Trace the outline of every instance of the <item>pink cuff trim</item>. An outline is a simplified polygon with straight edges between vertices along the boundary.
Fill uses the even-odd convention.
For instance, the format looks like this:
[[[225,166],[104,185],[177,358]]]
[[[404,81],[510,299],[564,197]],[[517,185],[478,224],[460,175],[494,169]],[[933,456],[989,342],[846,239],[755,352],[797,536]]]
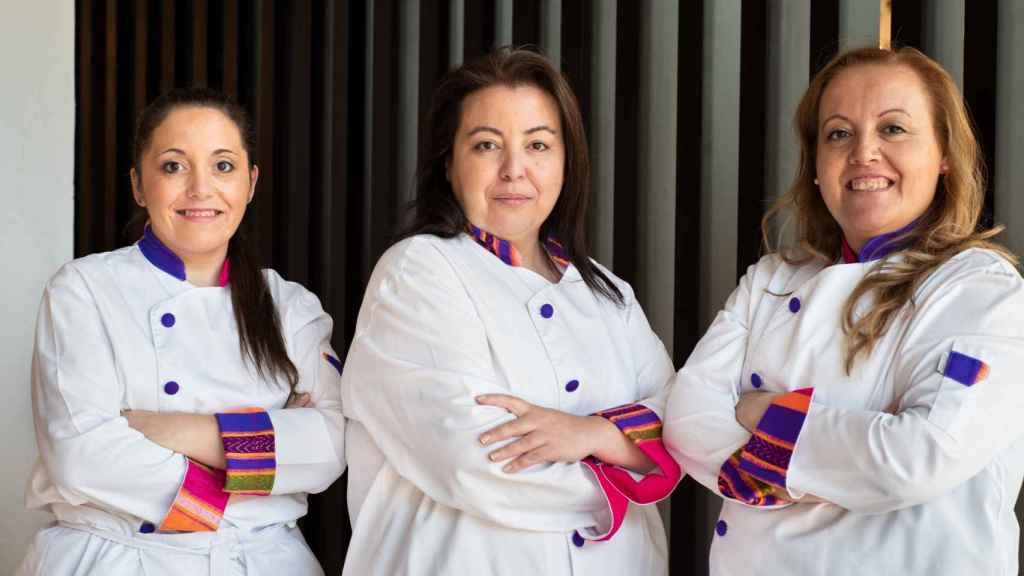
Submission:
[[[611,523],[609,529],[603,534],[596,537],[586,538],[581,536],[582,540],[601,541],[610,540],[622,525],[629,506],[629,501],[604,474],[607,469],[600,461],[593,458],[587,458],[582,462],[594,475],[605,496],[611,515]]]
[[[595,458],[589,458],[583,462],[593,471],[605,493],[613,516],[610,532],[595,540],[608,540],[616,533],[623,521],[630,502],[641,505],[652,504],[668,497],[682,478],[682,470],[665,448],[661,438],[662,422],[654,411],[641,404],[629,404],[596,413],[615,424],[657,466],[656,470],[645,475],[637,481],[628,471],[617,466],[609,465]]]
[[[230,495],[223,491],[225,476],[223,471],[211,468],[187,458],[187,468],[183,482],[166,516],[159,526],[159,530],[164,531],[192,532],[217,531]]]

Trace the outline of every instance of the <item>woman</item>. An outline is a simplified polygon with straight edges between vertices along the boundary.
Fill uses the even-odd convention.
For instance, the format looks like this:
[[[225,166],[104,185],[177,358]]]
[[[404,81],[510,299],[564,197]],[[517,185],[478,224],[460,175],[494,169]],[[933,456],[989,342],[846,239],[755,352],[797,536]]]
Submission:
[[[218,93],[197,89],[171,92],[148,106],[139,117],[131,178],[134,197],[149,218],[142,238],[133,246],[71,261],[46,286],[39,316],[33,366],[33,402],[40,458],[28,488],[28,506],[49,508],[58,524],[38,533],[18,574],[278,575],[323,573],[294,523],[306,513],[306,493],[325,490],[344,470],[344,420],[340,411],[339,364],[330,346],[332,323],[313,294],[269,270],[260,271],[235,233],[255,192],[258,170],[253,161],[253,131],[244,110]]]
[[[774,210],[791,210],[797,223],[796,245],[760,259],[747,273],[677,377],[667,409],[666,443],[691,475],[724,499],[710,558],[712,574],[1016,574],[1018,526],[1013,512],[1024,469],[1021,371],[1024,364],[1024,287],[1013,256],[990,240],[999,230],[977,231],[985,193],[981,156],[963,101],[952,79],[939,65],[914,49],[892,51],[869,48],[840,54],[812,80],[794,118],[803,153],[795,184]]]
[[[342,380],[342,396],[348,421],[349,507],[353,528],[344,574],[590,574],[608,571],[659,575],[667,570],[664,530],[655,507],[631,507],[665,498],[679,479],[679,470],[660,442],[660,413],[673,369],[662,343],[651,330],[629,286],[586,257],[585,227],[590,168],[579,108],[565,80],[542,56],[528,51],[504,49],[450,72],[441,82],[426,120],[414,218],[408,235],[382,255],[369,282]],[[639,483],[629,473],[649,473]]]

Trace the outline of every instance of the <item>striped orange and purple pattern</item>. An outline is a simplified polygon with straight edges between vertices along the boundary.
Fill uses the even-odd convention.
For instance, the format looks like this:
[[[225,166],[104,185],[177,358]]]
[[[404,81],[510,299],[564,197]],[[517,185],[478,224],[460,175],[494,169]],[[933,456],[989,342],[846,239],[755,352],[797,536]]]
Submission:
[[[469,223],[467,229],[470,235],[478,244],[510,266],[521,266],[522,260],[520,253],[510,242],[483,230]],[[562,244],[553,237],[549,236],[544,243],[545,250],[552,261],[561,271],[567,268],[571,262],[568,253]]]
[[[187,458],[187,466],[184,480],[167,514],[159,526],[160,531],[194,532],[217,531],[230,495],[223,491],[225,476],[223,471],[208,467]]]
[[[784,489],[788,486],[786,481],[791,458],[810,406],[814,388],[804,388],[778,396],[764,413],[754,433],[742,451],[738,468],[757,480]]]
[[[605,418],[613,423],[628,437],[637,445],[650,441],[661,441],[662,431],[662,423],[657,414],[647,407],[641,404],[628,404],[595,413]]]
[[[776,488],[757,479],[740,469],[741,456],[744,448],[740,448],[722,465],[718,478],[718,487],[722,496],[743,502],[753,506],[771,506],[778,503],[778,499],[775,495]]]
[[[224,491],[235,494],[260,495],[268,495],[272,492],[276,471],[276,456],[274,430],[269,416],[265,410],[258,408],[247,408],[235,411],[216,414],[220,430],[227,463],[226,478]]]

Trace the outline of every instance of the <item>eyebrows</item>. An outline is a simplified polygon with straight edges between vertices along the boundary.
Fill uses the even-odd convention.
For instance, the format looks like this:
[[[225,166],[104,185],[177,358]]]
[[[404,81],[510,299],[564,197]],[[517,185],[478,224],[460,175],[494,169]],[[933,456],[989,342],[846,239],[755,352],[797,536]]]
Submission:
[[[909,118],[913,118],[909,112],[902,108],[889,108],[879,113],[876,117],[881,118],[892,113],[901,114]],[[822,121],[820,125],[824,125],[833,120],[841,120],[852,124],[853,122],[847,117],[841,114],[836,113],[829,116]]]
[[[485,125],[479,125],[467,131],[467,136],[471,136],[483,132],[492,133],[503,138],[504,135],[502,131],[494,127]],[[541,131],[545,131],[557,136],[557,131],[554,129],[546,125],[538,125],[523,131],[524,135],[529,135]]]
[[[218,148],[211,153],[210,156],[222,155],[224,154],[238,156],[238,152],[234,150],[226,148]],[[158,156],[170,153],[185,156],[188,154],[183,150],[175,147],[171,147],[163,150],[158,153]]]

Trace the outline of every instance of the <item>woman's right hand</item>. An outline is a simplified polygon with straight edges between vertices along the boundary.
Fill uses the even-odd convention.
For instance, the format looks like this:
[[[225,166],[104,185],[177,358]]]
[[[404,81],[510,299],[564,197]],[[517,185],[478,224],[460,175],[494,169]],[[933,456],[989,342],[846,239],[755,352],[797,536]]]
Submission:
[[[293,393],[289,398],[285,406],[286,409],[293,408],[301,408],[312,407],[311,395],[307,392],[302,392],[300,393]]]

